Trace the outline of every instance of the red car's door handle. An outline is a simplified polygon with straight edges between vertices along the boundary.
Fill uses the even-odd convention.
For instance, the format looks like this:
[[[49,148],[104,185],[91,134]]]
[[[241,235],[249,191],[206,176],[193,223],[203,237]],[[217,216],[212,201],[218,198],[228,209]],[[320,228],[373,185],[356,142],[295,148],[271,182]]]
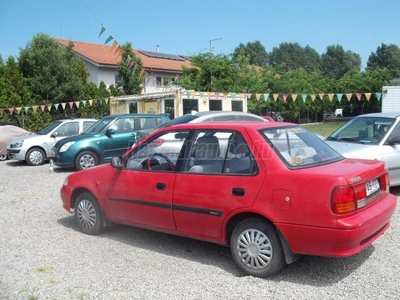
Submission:
[[[232,188],[232,195],[235,196],[241,196],[241,197],[245,196],[245,189],[243,188],[234,188],[236,187]]]
[[[166,188],[166,184],[164,183],[156,183],[156,189],[159,190],[165,190]]]

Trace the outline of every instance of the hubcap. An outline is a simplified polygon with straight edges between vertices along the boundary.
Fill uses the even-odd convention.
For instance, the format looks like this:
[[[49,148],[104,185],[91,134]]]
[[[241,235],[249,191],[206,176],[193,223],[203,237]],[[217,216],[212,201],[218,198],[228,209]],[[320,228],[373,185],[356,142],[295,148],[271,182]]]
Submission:
[[[30,153],[29,158],[29,159],[31,163],[36,165],[41,164],[43,160],[43,156],[41,152],[39,151],[34,151]]]
[[[7,159],[7,155],[0,155],[0,161],[3,161]]]
[[[95,160],[93,156],[91,155],[83,155],[80,159],[80,165],[82,169],[86,169],[95,166]]]
[[[272,259],[273,253],[272,246],[268,238],[265,234],[258,230],[253,229],[249,229],[242,232],[239,236],[237,242],[237,252],[240,259],[247,267],[255,270],[259,270],[264,268],[268,266]]]
[[[90,201],[86,200],[82,200],[78,205],[76,213],[79,221],[82,226],[83,227],[87,229],[91,229],[95,226],[97,217],[95,209],[93,205]]]

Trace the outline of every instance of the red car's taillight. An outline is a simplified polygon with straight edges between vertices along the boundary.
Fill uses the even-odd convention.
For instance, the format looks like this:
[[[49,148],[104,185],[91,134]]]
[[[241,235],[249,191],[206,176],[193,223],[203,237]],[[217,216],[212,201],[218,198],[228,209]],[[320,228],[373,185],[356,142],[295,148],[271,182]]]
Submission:
[[[342,214],[349,213],[355,211],[357,207],[355,195],[352,187],[350,186],[339,186],[334,189],[334,190],[332,194],[331,203],[331,208],[334,214]]]

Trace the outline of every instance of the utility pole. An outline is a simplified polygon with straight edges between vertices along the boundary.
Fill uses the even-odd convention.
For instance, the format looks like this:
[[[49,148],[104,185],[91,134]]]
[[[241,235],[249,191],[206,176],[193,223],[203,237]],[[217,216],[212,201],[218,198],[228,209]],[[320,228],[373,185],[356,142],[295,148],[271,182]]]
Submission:
[[[210,57],[210,91],[212,92],[213,88],[212,90],[212,55],[213,57],[212,52],[212,42],[217,40],[221,40],[223,38],[215,38],[217,39],[213,39],[209,40]]]

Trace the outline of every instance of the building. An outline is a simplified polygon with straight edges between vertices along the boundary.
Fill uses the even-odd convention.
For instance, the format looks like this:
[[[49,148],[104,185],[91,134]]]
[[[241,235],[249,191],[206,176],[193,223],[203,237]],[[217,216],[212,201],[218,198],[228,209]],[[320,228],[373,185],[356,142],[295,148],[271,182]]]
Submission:
[[[141,95],[130,95],[118,97],[112,97],[110,101],[110,110],[111,114],[122,113],[129,113],[131,104],[136,104],[138,113],[170,113],[173,118],[188,113],[193,110],[199,111],[220,110],[234,110],[247,112],[247,98],[246,94],[188,91],[182,90],[179,86],[179,77],[183,72],[182,67],[193,67],[190,61],[185,57],[181,55],[160,52],[158,47],[155,51],[133,49],[134,54],[142,61],[142,68],[144,71],[144,82]],[[121,60],[121,56],[116,54],[114,49],[109,45],[96,44],[53,38],[57,43],[67,47],[72,41],[73,45],[73,50],[84,61],[89,73],[89,82],[93,82],[98,86],[102,80],[108,86],[115,84],[117,76],[117,65]]]

